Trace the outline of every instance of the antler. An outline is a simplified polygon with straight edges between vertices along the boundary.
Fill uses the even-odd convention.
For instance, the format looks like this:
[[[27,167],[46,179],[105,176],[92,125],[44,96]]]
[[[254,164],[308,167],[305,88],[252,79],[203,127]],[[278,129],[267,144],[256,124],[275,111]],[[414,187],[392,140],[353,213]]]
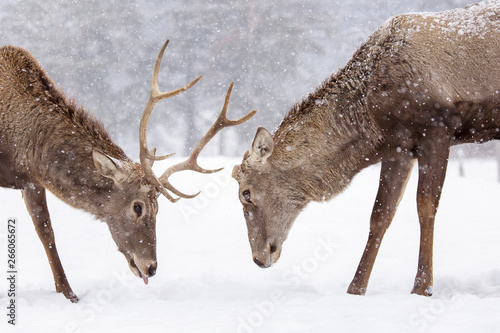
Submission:
[[[167,40],[161,49],[156,60],[152,78],[151,91],[149,99],[142,116],[139,129],[140,147],[140,161],[145,173],[146,177],[152,184],[156,186],[161,193],[172,202],[177,202],[180,198],[192,198],[199,194],[199,192],[193,195],[187,195],[179,191],[169,183],[168,177],[174,173],[185,170],[190,170],[202,173],[211,173],[219,171],[223,169],[209,170],[205,169],[199,166],[197,162],[198,156],[207,143],[223,128],[238,125],[250,119],[258,111],[254,110],[242,118],[235,120],[229,120],[226,116],[231,93],[233,86],[233,82],[229,87],[223,108],[216,121],[195,147],[187,160],[170,167],[158,179],[154,174],[152,170],[152,162],[165,159],[173,155],[155,156],[156,148],[150,152],[147,145],[146,134],[148,121],[156,103],[161,100],[174,96],[190,88],[202,78],[200,76],[190,83],[176,90],[165,93],[160,92],[158,85],[158,76],[161,60],[169,40]],[[167,190],[180,197],[174,199]]]
[[[162,58],[165,50],[170,40],[167,39],[160,51],[155,62],[152,78],[150,96],[143,113],[140,123],[139,131],[140,149],[140,162],[144,170],[147,179],[149,179],[152,184],[156,186],[161,193],[166,196],[169,200],[174,201],[175,199],[168,193],[159,180],[154,174],[152,170],[152,164],[150,161],[162,160],[172,156],[173,154],[162,156],[154,156],[156,149],[153,149],[152,152],[148,149],[146,133],[149,119],[156,103],[163,99],[172,97],[190,88],[200,80],[201,76],[190,83],[176,90],[164,93],[159,90],[158,83],[158,76]]]
[[[227,112],[231,94],[234,83],[231,83],[227,92],[224,105],[217,119],[211,127],[197,144],[188,158],[184,161],[168,168],[159,179],[165,187],[177,195],[184,198],[192,198],[199,194],[200,192],[193,195],[186,195],[176,189],[169,183],[168,178],[171,175],[176,172],[187,170],[195,171],[201,173],[214,173],[222,170],[223,168],[212,170],[208,170],[201,167],[197,164],[197,159],[201,151],[206,145],[218,132],[224,128],[238,125],[245,122],[255,115],[257,111],[254,110],[242,118],[235,120],[229,120],[227,117]]]

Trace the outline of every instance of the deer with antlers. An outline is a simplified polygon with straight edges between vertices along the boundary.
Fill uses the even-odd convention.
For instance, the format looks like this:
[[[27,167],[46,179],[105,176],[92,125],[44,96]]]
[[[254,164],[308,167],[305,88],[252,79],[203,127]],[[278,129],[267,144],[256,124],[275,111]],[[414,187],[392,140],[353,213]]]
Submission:
[[[186,195],[174,188],[168,181],[169,176],[175,172],[190,170],[203,173],[212,173],[220,170],[206,170],[198,165],[197,158],[204,146],[223,128],[240,124],[251,118],[256,110],[237,120],[228,120],[226,115],[233,84],[229,87],[223,108],[215,123],[196,146],[187,160],[167,169],[159,178],[152,171],[152,162],[172,156],[156,156],[148,150],[146,135],[148,120],[157,102],[174,96],[192,87],[201,77],[181,88],[170,92],[162,93],[158,87],[158,76],[162,57],[169,40],[162,47],[156,60],[153,72],[150,96],[140,123],[140,163],[133,162],[111,139],[99,121],[82,108],[76,107],[55,85],[32,55],[22,48],[10,46],[0,47],[0,186],[21,190],[29,213],[32,219],[49,261],[55,282],[56,290],[73,302],[79,301],[69,284],[58,255],[46,200],[46,189],[72,207],[86,211],[107,224],[119,251],[123,253],[132,272],[148,283],[148,278],[154,276],[157,269],[156,246],[156,217],[158,210],[157,200],[160,193],[174,203],[180,198],[192,198],[197,195]]]

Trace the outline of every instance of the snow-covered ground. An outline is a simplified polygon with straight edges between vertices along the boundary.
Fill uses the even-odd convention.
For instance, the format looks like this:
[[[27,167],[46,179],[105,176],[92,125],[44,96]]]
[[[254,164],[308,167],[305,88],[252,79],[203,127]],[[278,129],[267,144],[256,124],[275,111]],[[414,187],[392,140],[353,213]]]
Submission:
[[[4,189],[0,191],[1,208],[0,251],[3,275],[7,276],[6,220],[12,216],[18,217],[18,270],[17,327],[7,325],[7,282],[5,277],[0,280],[1,332],[66,332],[229,332],[444,332],[499,332],[500,325],[500,184],[497,180],[496,162],[488,160],[465,161],[465,178],[458,177],[458,163],[451,161],[436,224],[434,266],[434,296],[427,298],[410,294],[417,265],[419,231],[415,203],[416,171],[411,180],[392,226],[387,233],[378,256],[366,297],[345,294],[367,240],[369,216],[377,188],[379,166],[368,168],[357,176],[347,191],[328,203],[312,204],[299,216],[285,244],[281,258],[272,268],[262,270],[252,262],[245,224],[237,196],[237,183],[230,178],[231,166],[239,160],[221,158],[200,162],[205,165],[227,165],[226,171],[213,175],[180,174],[172,180],[185,191],[201,188],[204,192],[197,198],[172,204],[161,197],[157,225],[159,269],[156,276],[150,279],[148,286],[132,275],[124,258],[117,250],[105,224],[94,221],[90,215],[74,210],[51,196],[49,202],[59,253],[72,288],[82,301],[74,305],[55,292],[52,275],[44,252],[25,209],[20,192]]]

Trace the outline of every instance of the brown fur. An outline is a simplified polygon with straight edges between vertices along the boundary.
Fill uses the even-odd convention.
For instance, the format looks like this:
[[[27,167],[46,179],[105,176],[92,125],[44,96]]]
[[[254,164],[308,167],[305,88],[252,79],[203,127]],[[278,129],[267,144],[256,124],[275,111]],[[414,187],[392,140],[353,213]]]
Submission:
[[[145,180],[142,166],[130,160],[118,146],[114,144],[100,122],[92,115],[65,97],[29,52],[17,47],[5,46],[0,49],[0,186],[22,190],[26,204],[47,253],[55,279],[57,290],[73,301],[79,300],[69,286],[56,250],[45,197],[45,189],[49,190],[66,203],[76,208],[85,210],[108,224],[113,238],[129,263],[131,269],[136,275],[146,277],[154,275],[156,268],[156,246],[155,225],[157,210],[157,189]],[[133,210],[136,203],[142,206],[141,217]]]
[[[413,292],[430,296],[432,284],[432,256],[433,224],[445,175],[450,146],[468,142],[482,142],[500,138],[499,92],[500,88],[500,1],[487,1],[467,8],[433,14],[407,14],[393,17],[371,35],[342,70],[328,78],[317,90],[292,108],[273,136],[262,127],[258,130],[251,149],[246,153],[241,165],[236,167],[233,174],[240,184],[240,199],[243,205],[254,260],[260,267],[268,267],[280,257],[282,245],[296,217],[308,202],[328,200],[341,192],[361,169],[382,161],[379,189],[371,217],[369,240],[348,292],[364,295],[380,243],[394,215],[415,161],[420,165],[417,202],[421,231],[419,264]]]

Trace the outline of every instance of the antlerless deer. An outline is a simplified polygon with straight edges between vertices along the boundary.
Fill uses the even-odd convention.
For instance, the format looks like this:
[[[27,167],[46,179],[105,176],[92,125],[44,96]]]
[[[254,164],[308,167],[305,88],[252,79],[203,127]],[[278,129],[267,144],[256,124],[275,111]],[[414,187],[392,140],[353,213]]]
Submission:
[[[155,104],[160,100],[174,96],[192,87],[201,77],[181,88],[167,93],[161,93],[158,88],[158,75],[162,56],[167,45],[168,39],[157,57],[153,73],[151,93],[140,124],[140,164],[133,161],[113,142],[102,126],[92,115],[65,98],[31,54],[21,48],[9,46],[0,48],[0,186],[21,190],[27,207],[46,252],[53,274],[57,292],[61,292],[74,303],[78,301],[67,280],[57,252],[46,201],[45,188],[73,207],[87,211],[108,224],[113,239],[128,261],[131,271],[148,283],[148,278],[155,275],[157,267],[155,226],[158,209],[157,199],[160,192],[173,202],[178,201],[168,191],[185,198],[191,198],[196,195],[186,195],[178,191],[168,182],[168,178],[174,171],[191,170],[204,173],[219,171],[202,169],[197,163],[198,154],[216,133],[225,127],[241,124],[254,115],[255,111],[236,121],[231,121],[226,118],[232,83],[227,93],[223,109],[215,123],[200,141],[186,161],[171,167],[158,179],[151,169],[153,161],[166,158],[157,156],[147,148],[146,137],[147,122]]]
[[[296,217],[309,201],[325,201],[342,192],[358,172],[370,165],[381,162],[380,184],[371,216],[368,241],[348,292],[352,294],[365,294],[372,269],[383,237],[392,220],[415,161],[418,161],[418,181],[417,206],[421,232],[418,266],[412,293],[431,296],[433,281],[433,233],[434,221],[445,176],[450,147],[459,144],[500,139],[500,1],[486,1],[466,8],[431,14],[412,14],[400,15],[390,19],[370,36],[359,48],[345,67],[330,77],[314,92],[293,107],[273,135],[263,128],[258,129],[250,150],[245,155],[241,164],[232,171],[239,184],[239,194],[247,224],[249,238],[255,263],[267,268],[279,259],[283,243]]]

